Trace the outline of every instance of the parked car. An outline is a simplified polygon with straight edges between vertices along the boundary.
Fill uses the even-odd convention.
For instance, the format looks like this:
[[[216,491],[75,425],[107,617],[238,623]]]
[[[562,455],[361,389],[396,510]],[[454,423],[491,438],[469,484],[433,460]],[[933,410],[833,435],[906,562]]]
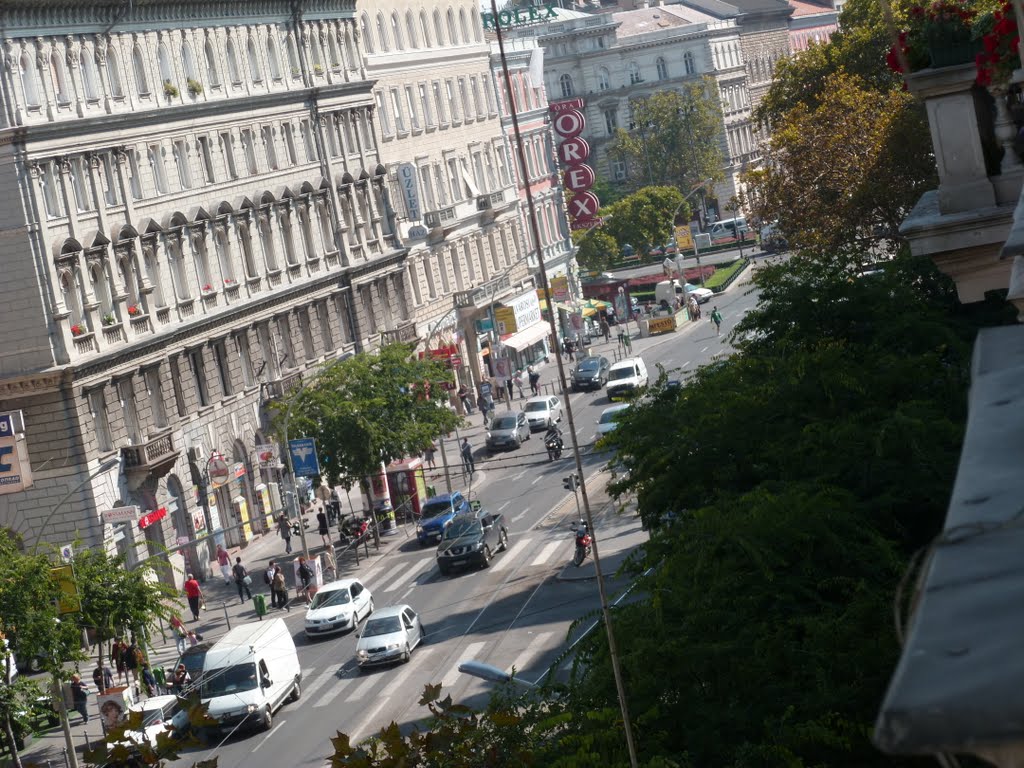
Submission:
[[[418,540],[421,545],[425,546],[440,539],[444,529],[456,514],[470,511],[470,506],[461,493],[456,491],[450,494],[442,494],[431,498],[425,502],[421,508],[420,520],[416,531]]]
[[[170,670],[169,678],[180,664],[184,664],[189,676],[194,684],[201,679],[207,653],[216,643],[208,640],[199,643],[186,649],[179,657],[177,661]]]
[[[649,378],[645,362],[640,358],[636,357],[621,360],[614,364],[610,371],[606,391],[609,399],[626,396],[647,386]]]
[[[488,450],[493,451],[506,448],[519,448],[524,440],[530,439],[531,431],[525,413],[521,411],[504,413],[493,418],[489,426],[486,439],[486,446]]]
[[[684,287],[687,297],[693,296],[700,305],[707,302],[714,296],[714,292],[706,288],[687,283]]]
[[[607,381],[610,364],[606,357],[598,355],[590,355],[580,360],[572,373],[571,380],[573,390],[578,391],[589,389],[600,390]]]
[[[524,409],[531,430],[535,431],[544,429],[561,421],[561,402],[557,396],[535,396],[527,400]]]
[[[611,406],[603,410],[597,422],[597,433],[598,437],[602,437],[614,430],[617,426],[620,415],[630,407],[630,403],[624,403]]]
[[[492,513],[482,508],[469,513],[456,516],[445,530],[436,554],[439,571],[446,576],[452,569],[470,565],[489,566],[494,553],[507,549],[508,535],[503,516],[499,513]]]
[[[420,618],[410,606],[403,604],[380,609],[368,620],[360,632],[356,647],[356,660],[360,669],[374,665],[390,663],[399,660],[408,662],[412,652],[418,645],[426,640],[426,633]]]
[[[305,618],[305,634],[309,637],[318,637],[355,628],[361,620],[373,612],[374,606],[371,592],[357,579],[349,578],[331,582],[319,588],[308,607]]]
[[[176,695],[162,695],[148,698],[130,706],[128,712],[141,712],[142,731],[126,730],[125,735],[128,741],[137,744],[146,744],[157,749],[159,736],[169,732],[176,738],[181,738],[187,735],[190,726],[188,710]]]

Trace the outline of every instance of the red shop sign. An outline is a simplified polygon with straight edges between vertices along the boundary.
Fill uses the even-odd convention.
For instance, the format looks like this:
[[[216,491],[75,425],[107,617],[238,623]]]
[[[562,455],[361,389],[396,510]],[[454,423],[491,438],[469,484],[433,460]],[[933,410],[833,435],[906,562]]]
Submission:
[[[572,165],[567,168],[563,175],[563,182],[565,187],[575,193],[583,192],[591,188],[595,182],[595,174],[592,168],[587,165]]]
[[[166,507],[161,507],[156,510],[143,515],[138,522],[139,529],[144,529],[164,518],[167,513]]]

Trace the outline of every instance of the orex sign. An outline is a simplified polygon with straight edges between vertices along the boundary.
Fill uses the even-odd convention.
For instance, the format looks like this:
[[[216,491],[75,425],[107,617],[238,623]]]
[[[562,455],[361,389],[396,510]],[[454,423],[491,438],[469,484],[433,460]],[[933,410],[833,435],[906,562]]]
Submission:
[[[535,23],[556,18],[555,4],[549,3],[540,6],[532,6],[528,8],[519,8],[500,11],[496,16],[489,12],[483,12],[481,16],[484,29],[494,29],[499,25],[503,29]]]

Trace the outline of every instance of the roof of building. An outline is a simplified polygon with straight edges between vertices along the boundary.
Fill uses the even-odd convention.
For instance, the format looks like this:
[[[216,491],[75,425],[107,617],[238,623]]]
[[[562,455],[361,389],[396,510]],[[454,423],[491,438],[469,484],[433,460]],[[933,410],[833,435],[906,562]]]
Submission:
[[[684,27],[693,24],[697,24],[715,21],[714,17],[682,5],[654,7],[625,11],[615,11],[612,15],[619,26],[616,35],[620,38],[649,33],[660,30]]]
[[[830,4],[813,2],[806,0],[788,0],[788,4],[793,10],[794,17],[829,14],[833,15],[837,12]]]

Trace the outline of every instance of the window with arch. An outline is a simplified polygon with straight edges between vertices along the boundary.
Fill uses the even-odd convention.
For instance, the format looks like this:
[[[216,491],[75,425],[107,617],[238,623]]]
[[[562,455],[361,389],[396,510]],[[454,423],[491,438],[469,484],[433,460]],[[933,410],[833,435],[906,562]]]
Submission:
[[[237,230],[237,237],[241,248],[244,268],[247,278],[254,278],[258,277],[258,272],[252,247],[251,234],[247,225],[240,224],[236,224]]]
[[[181,49],[182,64],[185,76],[187,80],[199,81],[199,75],[192,49],[188,42],[183,42]]]
[[[99,97],[98,81],[95,63],[92,53],[83,46],[80,50],[79,58],[85,96],[88,101],[97,101]]]
[[[462,42],[467,44],[471,42],[471,37],[464,8],[460,8],[459,13],[459,20],[462,37]]]
[[[450,7],[446,13],[447,26],[446,28],[447,40],[450,45],[457,45],[459,41],[456,25],[454,12]]]
[[[148,79],[146,75],[146,71],[145,60],[140,46],[137,43],[133,48],[132,55],[133,75],[135,80],[137,93],[141,96],[148,95],[149,91]]]
[[[229,78],[232,84],[241,84],[241,79],[237,54],[233,38],[229,37],[226,44],[226,55],[228,72]]]
[[[667,66],[664,58],[660,57],[656,60],[657,79],[664,80],[668,78]]]
[[[608,69],[601,67],[598,72],[598,90],[603,91],[610,89],[610,74]]]
[[[268,58],[270,78],[276,82],[282,79],[281,61],[280,56],[280,51],[277,39],[273,34],[270,34],[268,44]]]
[[[405,47],[403,38],[401,21],[397,12],[392,12],[391,19],[391,33],[396,50],[404,50]]]
[[[69,314],[68,320],[70,325],[77,325],[84,329],[88,329],[86,316],[83,311],[84,301],[77,270],[69,269],[62,272],[60,278],[60,290],[65,309]]]
[[[160,43],[158,47],[158,55],[157,57],[160,76],[162,83],[173,82],[173,69],[171,63],[170,54],[165,43]]]
[[[444,30],[440,11],[436,8],[433,13],[434,35],[436,43],[439,47],[444,46],[445,42]]]
[[[141,311],[142,283],[137,271],[134,256],[130,253],[125,253],[118,261],[118,267],[124,291],[127,297],[127,304],[129,308],[134,306]]]
[[[629,78],[630,85],[640,83],[643,79],[638,65],[635,61],[631,61],[628,66]]]
[[[205,236],[199,235],[192,242],[193,257],[198,281],[201,286],[211,285],[213,281],[210,266],[206,240]]]
[[[108,45],[106,55],[106,65],[111,96],[117,99],[123,98],[124,94],[123,79],[119,57],[114,46]]]
[[[419,15],[419,19],[422,38],[422,44],[424,48],[429,48],[431,45],[431,35],[426,12],[421,10]]]
[[[247,41],[247,56],[251,79],[253,83],[261,83],[263,78],[254,38],[250,36]]]
[[[387,52],[389,49],[388,33],[386,21],[382,12],[378,12],[376,20],[376,25],[378,40],[380,48],[380,52]]]
[[[325,201],[321,201],[317,206],[318,219],[322,244],[324,252],[332,252],[336,250],[332,228],[332,222],[330,214]]]
[[[213,237],[215,254],[220,271],[222,279],[226,281],[235,281],[235,276],[229,240],[227,233],[227,228],[229,225],[226,220],[215,224],[213,231]]]
[[[187,301],[190,297],[190,291],[184,267],[180,240],[176,238],[169,240],[167,245],[168,263],[174,295],[178,301]]]
[[[19,66],[21,82],[27,107],[39,107],[41,104],[39,85],[35,65],[34,58],[27,50],[20,55]]]
[[[217,62],[216,50],[212,39],[208,38],[205,42],[204,47],[204,53],[206,73],[208,83],[212,86],[220,86],[219,72]]]
[[[345,25],[343,29],[343,40],[344,46],[343,55],[348,69],[356,69],[358,65],[356,58],[355,46],[352,35],[352,30],[349,25]]]
[[[291,75],[295,78],[299,77],[301,73],[300,68],[300,64],[294,36],[289,33],[285,39],[285,45],[287,53],[288,63]]]
[[[299,215],[301,234],[307,260],[311,260],[317,257],[313,239],[309,210],[311,203],[307,203],[299,206]]]
[[[683,57],[684,69],[686,75],[693,75],[696,71],[694,54],[689,51],[685,52]]]
[[[335,33],[333,29],[328,31],[327,36],[329,60],[330,65],[333,69],[337,69],[341,67],[341,58]]]
[[[298,265],[298,259],[295,247],[291,211],[287,209],[281,211],[279,218],[281,229],[282,240],[284,244],[286,261],[289,267]]]
[[[258,221],[258,232],[261,248],[266,266],[269,272],[275,272],[279,270],[277,259],[277,255],[270,223],[270,214],[268,210],[266,215],[260,217]]]
[[[373,37],[371,33],[370,23],[367,14],[363,13],[360,19],[360,30],[364,45],[368,54],[372,54],[375,53],[375,47],[373,41]]]
[[[322,73],[324,62],[324,56],[322,47],[318,35],[313,35],[311,42],[311,54],[314,67],[314,70],[319,67]]]
[[[560,94],[562,98],[571,98],[574,94],[574,84],[571,75],[567,74],[563,74],[558,78]]]
[[[55,95],[58,103],[64,105],[70,103],[71,98],[65,66],[61,56],[57,51],[51,52],[50,61],[51,73],[54,86]]]
[[[153,290],[151,294],[154,305],[159,309],[168,306],[164,295],[159,266],[154,245],[149,243],[143,245],[143,265],[149,283]]]
[[[95,262],[89,268],[89,274],[90,288],[94,299],[99,305],[100,312],[103,317],[107,317],[113,315],[114,311],[112,299],[112,293],[106,271],[101,263]]]
[[[413,49],[418,49],[419,47],[418,37],[416,29],[416,23],[412,11],[407,11],[405,19],[406,27],[406,31],[409,47]]]

